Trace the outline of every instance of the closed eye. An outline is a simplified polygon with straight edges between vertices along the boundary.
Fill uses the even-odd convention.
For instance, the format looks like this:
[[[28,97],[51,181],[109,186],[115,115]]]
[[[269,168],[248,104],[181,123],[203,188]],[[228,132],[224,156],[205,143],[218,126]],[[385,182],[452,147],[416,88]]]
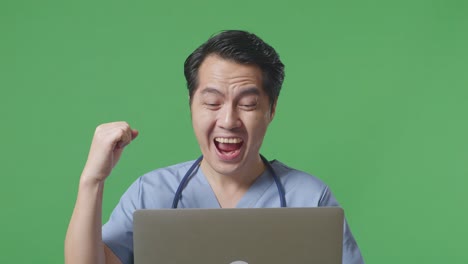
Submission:
[[[220,104],[218,103],[203,103],[204,106],[209,109],[214,110],[218,109],[220,106]]]
[[[241,97],[240,100],[238,102],[238,107],[243,110],[249,111],[254,110],[257,108],[258,102],[258,96],[256,93],[252,94],[248,93]],[[253,93],[253,91],[258,91],[256,90],[252,90],[252,92]]]
[[[257,104],[241,104],[243,105],[239,105],[239,106],[241,109],[249,111],[250,110],[255,110],[257,106]]]

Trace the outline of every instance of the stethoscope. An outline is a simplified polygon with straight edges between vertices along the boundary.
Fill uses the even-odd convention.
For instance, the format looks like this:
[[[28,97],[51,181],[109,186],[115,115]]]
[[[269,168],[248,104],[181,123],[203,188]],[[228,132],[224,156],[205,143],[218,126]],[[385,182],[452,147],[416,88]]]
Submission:
[[[203,158],[203,154],[195,161],[186,173],[182,179],[178,187],[174,197],[172,205],[172,209],[176,209],[178,205],[178,203],[182,196],[182,192],[185,187],[190,179],[190,177],[195,169],[199,166]],[[285,191],[281,182],[278,176],[277,176],[270,163],[266,158],[261,155],[260,156],[263,162],[272,175],[276,184],[278,191],[280,202],[281,207],[286,207],[286,204]]]

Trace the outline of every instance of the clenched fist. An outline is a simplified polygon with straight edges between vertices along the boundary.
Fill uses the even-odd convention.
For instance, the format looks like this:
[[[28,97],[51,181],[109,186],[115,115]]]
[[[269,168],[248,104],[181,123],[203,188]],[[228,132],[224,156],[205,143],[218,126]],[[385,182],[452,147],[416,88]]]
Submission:
[[[118,163],[124,147],[131,143],[131,141],[137,137],[138,131],[131,128],[127,122],[114,122],[100,125],[96,128],[90,149],[87,161],[80,180],[101,182],[105,180],[110,174],[115,165]]]

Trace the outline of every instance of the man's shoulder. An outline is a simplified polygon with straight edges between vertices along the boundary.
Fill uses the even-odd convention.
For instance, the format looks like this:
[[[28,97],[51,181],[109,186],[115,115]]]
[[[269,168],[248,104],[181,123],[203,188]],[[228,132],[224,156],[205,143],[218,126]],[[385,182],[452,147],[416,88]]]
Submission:
[[[285,185],[289,185],[289,187],[302,188],[311,189],[309,188],[318,189],[324,189],[328,187],[322,180],[315,176],[307,172],[297,169],[291,167],[277,160],[272,161],[272,166],[275,172]]]
[[[130,188],[132,193],[137,196],[140,204],[140,208],[170,208],[172,200],[181,180],[194,161],[187,161],[153,170],[139,177]]]
[[[293,207],[310,207],[330,205],[337,205],[337,203],[332,203],[328,202],[330,192],[328,186],[320,179],[306,172],[292,168],[278,161],[273,161],[272,165],[275,172],[281,180],[288,198],[288,206]]]
[[[196,161],[193,160],[191,161],[187,161],[155,169],[146,173],[140,177],[141,183],[146,184],[150,183],[159,185],[160,184],[172,184],[179,183],[189,169],[191,165]]]

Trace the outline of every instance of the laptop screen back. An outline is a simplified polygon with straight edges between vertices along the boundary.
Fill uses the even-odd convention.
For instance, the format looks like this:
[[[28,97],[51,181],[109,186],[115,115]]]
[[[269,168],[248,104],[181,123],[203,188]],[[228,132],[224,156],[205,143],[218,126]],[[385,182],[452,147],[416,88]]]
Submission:
[[[319,207],[317,208],[259,208],[237,209],[181,209],[137,210],[134,214],[134,256],[136,264],[198,263],[209,264],[262,264],[309,263],[332,264],[342,263],[342,244],[344,213],[340,207]]]

